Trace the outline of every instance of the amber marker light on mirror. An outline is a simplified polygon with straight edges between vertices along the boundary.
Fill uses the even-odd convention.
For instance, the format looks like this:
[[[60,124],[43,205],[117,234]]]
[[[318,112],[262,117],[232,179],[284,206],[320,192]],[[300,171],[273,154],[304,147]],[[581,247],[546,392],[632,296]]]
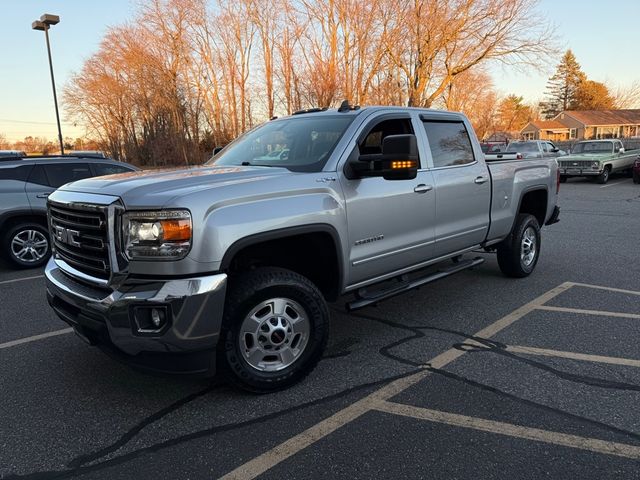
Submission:
[[[417,165],[416,161],[411,160],[407,160],[405,161],[392,161],[391,164],[391,169],[402,169],[413,168]]]

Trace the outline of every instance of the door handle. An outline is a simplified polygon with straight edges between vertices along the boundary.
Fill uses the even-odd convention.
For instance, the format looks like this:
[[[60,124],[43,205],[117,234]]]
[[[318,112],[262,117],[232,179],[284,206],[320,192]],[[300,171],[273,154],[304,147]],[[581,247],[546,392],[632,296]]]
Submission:
[[[419,193],[425,193],[431,191],[433,188],[433,186],[424,184],[419,184],[414,188],[414,192]]]
[[[483,184],[487,182],[488,181],[488,177],[482,176],[477,176],[479,177],[475,178],[474,183],[479,184]]]
[[[46,198],[44,199],[48,198],[48,196],[53,192],[46,192],[48,193],[44,193],[36,195],[36,198]]]

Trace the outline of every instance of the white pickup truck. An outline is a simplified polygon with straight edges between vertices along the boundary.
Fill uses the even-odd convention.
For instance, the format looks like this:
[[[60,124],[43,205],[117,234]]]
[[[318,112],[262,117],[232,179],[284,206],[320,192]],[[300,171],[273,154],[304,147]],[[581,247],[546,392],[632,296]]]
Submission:
[[[504,151],[485,154],[485,160],[488,162],[514,160],[529,158],[553,158],[566,155],[566,152],[557,148],[552,142],[541,140],[534,140],[532,141],[518,141],[510,142]]]

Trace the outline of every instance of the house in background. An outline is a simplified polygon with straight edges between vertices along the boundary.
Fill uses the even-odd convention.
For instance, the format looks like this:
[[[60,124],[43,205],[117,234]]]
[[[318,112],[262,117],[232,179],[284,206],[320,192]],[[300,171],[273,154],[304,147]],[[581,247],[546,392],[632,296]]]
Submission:
[[[538,120],[529,122],[521,131],[521,135],[524,140],[539,140],[562,141],[571,139],[576,137],[570,137],[571,134],[576,135],[575,128],[572,133],[570,127],[569,127],[555,120]]]
[[[532,121],[521,130],[521,135],[524,139],[531,140],[538,139],[555,141],[612,138],[621,138],[640,137],[640,109],[628,109],[630,110],[574,111],[568,110],[562,112],[550,121]]]

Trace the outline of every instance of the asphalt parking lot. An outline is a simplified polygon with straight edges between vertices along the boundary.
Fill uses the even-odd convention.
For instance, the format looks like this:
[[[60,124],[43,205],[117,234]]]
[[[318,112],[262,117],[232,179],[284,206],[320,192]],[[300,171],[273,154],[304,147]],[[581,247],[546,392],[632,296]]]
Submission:
[[[243,394],[222,383],[148,376],[118,364],[78,339],[48,310],[41,271],[12,271],[0,266],[0,478],[316,478],[585,478],[640,478],[640,187],[622,176],[603,186],[575,179],[560,187],[561,223],[543,229],[542,255],[534,275],[521,280],[503,278],[492,255],[479,267],[350,315],[333,305],[331,341],[324,359],[305,381],[288,390],[265,396]]]

